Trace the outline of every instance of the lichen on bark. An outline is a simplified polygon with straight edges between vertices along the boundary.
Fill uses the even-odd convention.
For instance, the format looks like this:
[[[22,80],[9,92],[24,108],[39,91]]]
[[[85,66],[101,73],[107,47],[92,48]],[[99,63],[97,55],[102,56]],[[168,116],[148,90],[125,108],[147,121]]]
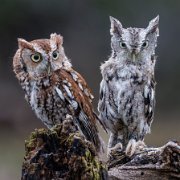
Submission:
[[[26,151],[22,168],[22,180],[31,180],[42,179],[46,180],[55,179],[71,179],[94,180],[107,179],[107,172],[106,168],[98,158],[94,146],[90,142],[86,141],[84,137],[77,131],[75,129],[71,120],[65,120],[63,124],[59,124],[50,130],[48,129],[37,129],[33,132],[31,134],[29,138],[25,143],[25,151]]]
[[[112,154],[110,160],[106,163],[109,169],[107,174],[106,165],[101,162],[93,145],[82,136],[75,128],[71,119],[66,119],[63,123],[58,125],[51,129],[37,129],[33,132],[31,134],[29,138],[25,143],[25,150],[26,152],[22,168],[22,180],[58,180],[62,179],[69,180],[105,180],[107,179],[112,180],[116,179],[125,180],[137,180],[141,179],[144,180],[151,179],[155,180],[164,179],[166,180],[171,179],[180,179],[180,144],[176,141],[170,141],[162,147],[156,148],[152,148],[148,147],[130,157],[127,157],[124,152],[117,151]]]

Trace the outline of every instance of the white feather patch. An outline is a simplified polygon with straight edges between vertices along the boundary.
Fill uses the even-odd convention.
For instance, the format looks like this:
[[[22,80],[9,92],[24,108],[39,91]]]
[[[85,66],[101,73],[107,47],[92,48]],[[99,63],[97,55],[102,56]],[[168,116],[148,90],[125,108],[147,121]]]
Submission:
[[[71,72],[72,78],[73,76],[74,81],[77,81],[78,77],[74,72]]]
[[[60,97],[63,101],[65,99],[63,95],[61,90],[59,88],[55,87],[55,89],[57,93]]]
[[[63,86],[67,93],[70,98],[73,98],[73,96],[71,92],[67,86],[65,85],[63,85]]]

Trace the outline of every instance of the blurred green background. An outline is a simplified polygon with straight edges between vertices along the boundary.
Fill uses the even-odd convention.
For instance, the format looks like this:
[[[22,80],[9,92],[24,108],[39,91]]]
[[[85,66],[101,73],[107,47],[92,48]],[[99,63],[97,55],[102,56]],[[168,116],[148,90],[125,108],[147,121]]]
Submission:
[[[17,48],[17,37],[21,37],[30,40],[41,38],[48,38],[51,33],[56,32],[64,35],[64,45],[67,56],[71,59],[75,69],[81,73],[86,79],[95,95],[94,107],[97,107],[98,94],[101,77],[99,67],[102,62],[108,58],[111,52],[110,47],[110,39],[109,30],[110,24],[109,19],[109,15],[113,16],[119,19],[125,27],[133,26],[140,27],[146,27],[149,21],[158,14],[160,15],[160,34],[157,51],[158,59],[156,69],[157,92],[156,97],[157,101],[155,119],[152,125],[152,134],[148,135],[146,139],[147,144],[157,146],[162,145],[170,139],[179,139],[180,131],[180,19],[180,0],[153,0],[149,1],[139,0],[134,1],[130,0],[33,0],[0,0],[0,179],[5,180],[20,179],[21,173],[21,164],[23,160],[24,152],[24,141],[35,128],[44,127],[42,123],[37,119],[29,106],[24,99],[24,94],[12,71],[12,58]]]

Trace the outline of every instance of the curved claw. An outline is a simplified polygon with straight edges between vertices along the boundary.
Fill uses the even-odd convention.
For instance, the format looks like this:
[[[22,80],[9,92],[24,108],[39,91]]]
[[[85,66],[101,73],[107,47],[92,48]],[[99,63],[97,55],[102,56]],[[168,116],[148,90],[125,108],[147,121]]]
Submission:
[[[110,155],[116,151],[120,151],[118,150],[122,151],[123,147],[122,143],[117,143],[115,146],[110,148],[111,147],[108,147],[107,152],[107,156],[110,157],[112,156]]]
[[[131,157],[135,152],[137,143],[135,139],[130,139],[130,141],[129,141],[127,146],[125,152],[128,157]]]
[[[142,151],[146,146],[144,142],[144,141],[141,140],[137,141],[134,139],[130,139],[130,142],[129,140],[128,144],[126,148],[126,151],[125,152],[128,157],[130,157],[136,153],[134,152]]]

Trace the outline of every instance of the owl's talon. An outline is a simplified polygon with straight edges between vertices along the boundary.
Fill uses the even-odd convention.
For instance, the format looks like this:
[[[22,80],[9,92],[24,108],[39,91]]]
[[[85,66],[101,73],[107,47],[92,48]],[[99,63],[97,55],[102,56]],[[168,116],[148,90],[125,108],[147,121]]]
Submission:
[[[139,140],[137,143],[136,147],[136,151],[141,151],[145,148],[147,147],[145,143],[144,142],[144,141]]]
[[[141,140],[137,141],[133,139],[131,139],[128,143],[127,147],[126,148],[126,152],[125,152],[128,157],[130,157],[136,153],[137,153],[143,150],[146,146],[146,144],[142,141]]]
[[[126,146],[125,154],[129,157],[131,157],[135,152],[137,143],[135,139],[131,139],[128,143],[127,148]]]
[[[109,157],[113,156],[111,155],[117,151],[122,151],[123,146],[122,143],[117,143],[114,147],[110,148],[108,148],[107,152],[107,156]]]

